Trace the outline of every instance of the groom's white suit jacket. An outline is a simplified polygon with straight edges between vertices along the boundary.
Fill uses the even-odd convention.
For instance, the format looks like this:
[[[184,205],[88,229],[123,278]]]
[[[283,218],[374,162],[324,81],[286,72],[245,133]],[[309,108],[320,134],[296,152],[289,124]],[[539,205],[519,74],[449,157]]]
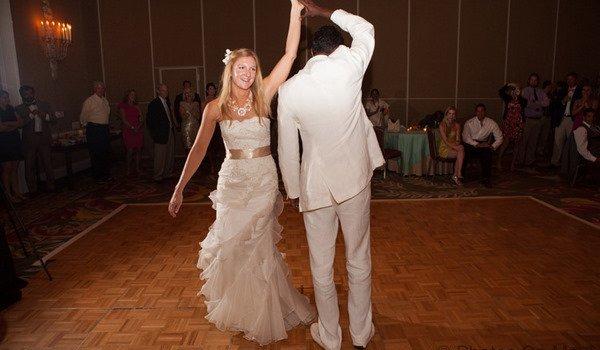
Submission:
[[[351,47],[339,46],[331,55],[317,55],[310,59],[302,70],[280,87],[278,102],[278,141],[279,163],[288,198],[300,198],[300,211],[308,211],[330,206],[333,200],[340,203],[357,195],[369,184],[374,169],[382,165],[384,160],[371,123],[368,119],[362,103],[362,79],[374,51],[374,26],[364,19],[338,9],[331,16],[332,21],[350,34],[353,40]],[[303,154],[300,164],[298,131],[302,140]]]

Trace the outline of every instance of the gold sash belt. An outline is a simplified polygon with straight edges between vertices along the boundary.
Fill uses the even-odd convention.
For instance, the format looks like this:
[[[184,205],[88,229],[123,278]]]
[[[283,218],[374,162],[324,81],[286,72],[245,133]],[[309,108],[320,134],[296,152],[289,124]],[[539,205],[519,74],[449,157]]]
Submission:
[[[260,148],[252,149],[233,149],[227,150],[227,158],[232,159],[247,159],[258,158],[267,156],[271,154],[270,146],[265,146]]]

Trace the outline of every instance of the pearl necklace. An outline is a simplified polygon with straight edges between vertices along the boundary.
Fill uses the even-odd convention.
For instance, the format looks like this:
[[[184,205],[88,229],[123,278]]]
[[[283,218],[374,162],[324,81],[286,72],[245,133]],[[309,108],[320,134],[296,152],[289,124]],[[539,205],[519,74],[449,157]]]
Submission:
[[[245,103],[242,107],[238,107],[236,104],[235,100],[231,99],[229,99],[228,104],[227,102],[229,108],[240,117],[244,117],[252,108],[253,98],[252,93],[250,93]]]

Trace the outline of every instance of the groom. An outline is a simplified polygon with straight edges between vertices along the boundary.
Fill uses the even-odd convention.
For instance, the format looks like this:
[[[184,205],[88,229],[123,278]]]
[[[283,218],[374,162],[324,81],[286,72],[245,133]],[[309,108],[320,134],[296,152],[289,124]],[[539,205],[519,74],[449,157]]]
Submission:
[[[344,236],[349,289],[348,308],[352,341],[356,348],[365,348],[374,333],[371,306],[370,207],[370,181],[374,169],[382,165],[384,161],[371,123],[368,119],[361,100],[362,80],[374,50],[374,27],[364,19],[341,10],[332,11],[318,6],[311,0],[300,0],[306,7],[307,15],[329,18],[352,37],[351,48],[344,46],[342,35],[335,26],[324,26],[315,33],[311,47],[313,56],[302,70],[280,87],[278,112],[279,162],[287,195],[295,204],[299,198],[299,208],[303,213],[310,253],[310,261],[319,318],[311,327],[311,335],[318,344],[327,349],[341,349],[341,333],[337,295],[333,279],[333,267],[336,238],[340,222]],[[303,153],[301,163],[299,157],[298,131],[301,137]]]

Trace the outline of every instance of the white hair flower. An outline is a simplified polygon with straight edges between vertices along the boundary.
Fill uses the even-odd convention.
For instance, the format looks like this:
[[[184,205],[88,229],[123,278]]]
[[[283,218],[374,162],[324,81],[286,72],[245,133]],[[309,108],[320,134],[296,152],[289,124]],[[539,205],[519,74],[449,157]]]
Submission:
[[[226,49],[224,57],[225,58],[221,61],[226,65],[227,65],[231,59],[232,50]]]

